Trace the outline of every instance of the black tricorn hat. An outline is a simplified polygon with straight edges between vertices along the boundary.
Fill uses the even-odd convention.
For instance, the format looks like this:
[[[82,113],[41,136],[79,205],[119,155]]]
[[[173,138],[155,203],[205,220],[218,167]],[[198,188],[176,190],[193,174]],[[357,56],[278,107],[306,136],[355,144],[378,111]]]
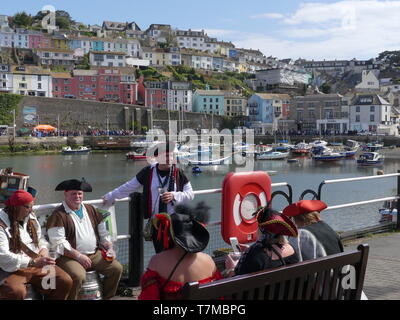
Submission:
[[[90,184],[87,183],[83,177],[81,181],[80,181],[76,179],[66,180],[57,185],[57,188],[56,186],[55,191],[74,190],[80,190],[86,192],[92,192],[92,188]]]
[[[204,202],[199,202],[195,208],[189,207],[188,205],[180,204],[175,207],[175,213],[170,215],[166,214],[157,214],[153,221],[153,226],[158,230],[160,235],[162,234],[162,228],[161,223],[165,225],[165,221],[170,221],[166,226],[168,229],[169,233],[168,237],[171,237],[174,243],[190,253],[194,253],[203,251],[209,243],[210,235],[204,224],[208,221],[209,215],[209,207],[204,204]],[[159,239],[159,240],[164,240],[164,248],[167,249],[166,246],[169,242],[165,240],[166,233],[164,233],[164,239]]]

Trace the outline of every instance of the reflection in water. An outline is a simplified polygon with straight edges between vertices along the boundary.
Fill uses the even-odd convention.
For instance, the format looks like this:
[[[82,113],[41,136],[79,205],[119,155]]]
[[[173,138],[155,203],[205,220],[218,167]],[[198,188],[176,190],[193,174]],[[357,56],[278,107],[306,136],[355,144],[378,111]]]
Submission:
[[[79,179],[83,177],[93,186],[93,192],[84,194],[87,200],[99,198],[107,192],[133,178],[138,171],[147,165],[147,162],[125,161],[125,153],[113,153],[109,154],[65,155],[39,155],[4,157],[0,157],[0,168],[13,167],[15,171],[23,172],[31,175],[30,184],[38,190],[37,204],[58,202],[62,200],[64,194],[54,191],[55,186],[62,180],[75,178]],[[383,169],[386,174],[398,172],[399,162],[392,159],[385,159],[383,168],[365,167],[358,167],[354,159],[344,160],[333,163],[318,163],[309,158],[302,157],[297,163],[289,163],[285,160],[263,161],[255,161],[253,170],[266,171],[277,171],[271,177],[272,183],[287,182],[293,187],[293,201],[297,201],[301,193],[306,189],[318,190],[320,183],[325,180],[376,175],[378,170]],[[322,188],[322,200],[331,205],[384,197],[396,194],[397,182],[395,178],[385,178],[376,180],[327,185]],[[377,224],[380,218],[377,212],[382,203],[358,207],[324,212],[321,216],[337,230],[347,230],[362,226]],[[194,190],[221,188],[224,177],[227,173],[236,169],[235,165],[224,165],[220,166],[202,167],[202,173],[194,175],[190,166],[182,168],[191,182]],[[195,201],[205,200],[212,207],[212,216],[211,221],[221,221],[220,210],[221,194],[196,196]],[[118,211],[117,215],[118,225],[122,232],[128,232],[127,213],[126,206],[118,204]],[[277,197],[272,204],[276,209],[281,210],[287,205],[283,197]],[[284,187],[278,190],[287,191]]]

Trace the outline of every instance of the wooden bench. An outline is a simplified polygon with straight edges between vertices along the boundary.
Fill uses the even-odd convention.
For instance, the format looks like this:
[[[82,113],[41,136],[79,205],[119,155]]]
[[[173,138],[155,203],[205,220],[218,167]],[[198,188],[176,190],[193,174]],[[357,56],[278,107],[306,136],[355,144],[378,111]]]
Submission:
[[[187,283],[183,288],[183,299],[190,300],[213,300],[222,297],[226,300],[360,300],[366,269],[369,249],[368,245],[359,245],[357,250],[342,253],[272,269],[220,280],[210,283],[201,285],[197,282]]]

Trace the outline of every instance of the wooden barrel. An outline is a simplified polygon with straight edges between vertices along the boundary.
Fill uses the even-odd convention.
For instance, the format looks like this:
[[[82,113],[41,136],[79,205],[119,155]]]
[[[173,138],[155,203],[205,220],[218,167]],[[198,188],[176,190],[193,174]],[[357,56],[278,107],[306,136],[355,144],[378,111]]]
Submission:
[[[79,293],[78,296],[78,300],[102,300],[102,289],[100,280],[98,275],[96,271],[90,271],[86,272],[86,279],[83,283]]]

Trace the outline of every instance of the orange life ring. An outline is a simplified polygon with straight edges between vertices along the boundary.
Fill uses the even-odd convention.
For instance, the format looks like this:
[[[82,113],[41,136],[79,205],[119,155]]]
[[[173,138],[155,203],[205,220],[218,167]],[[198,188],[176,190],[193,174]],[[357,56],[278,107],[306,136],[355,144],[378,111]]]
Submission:
[[[256,217],[252,215],[258,207],[267,205],[271,200],[271,179],[267,173],[260,171],[252,172],[230,173],[224,178],[222,189],[222,205],[221,232],[223,240],[229,244],[230,242],[230,237],[236,237],[240,243],[254,242],[257,237],[257,231],[258,227]]]

